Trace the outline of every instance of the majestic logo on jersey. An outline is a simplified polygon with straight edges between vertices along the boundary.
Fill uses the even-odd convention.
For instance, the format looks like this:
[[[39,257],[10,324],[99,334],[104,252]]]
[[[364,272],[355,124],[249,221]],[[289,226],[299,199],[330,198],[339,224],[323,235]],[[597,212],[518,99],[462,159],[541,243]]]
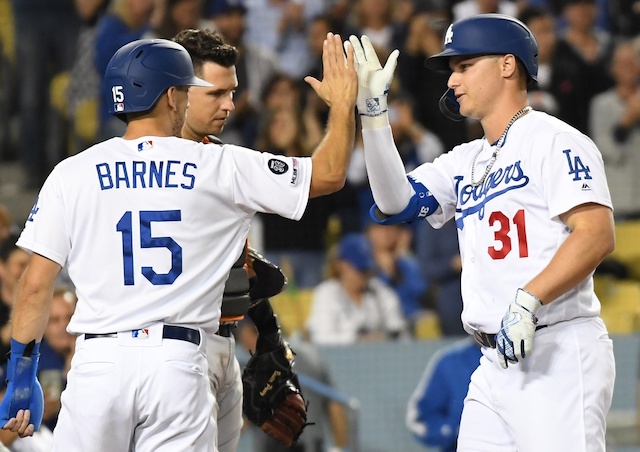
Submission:
[[[270,159],[268,162],[268,166],[271,172],[278,175],[286,173],[288,171],[288,167],[287,163],[281,160],[277,159]]]
[[[590,186],[586,183],[583,183],[582,186],[581,190],[584,191],[589,191],[591,190]]]
[[[573,175],[573,180],[575,181],[582,180],[582,176],[585,179],[592,179],[590,172],[590,168],[582,163],[580,157],[576,155],[572,159],[571,153],[571,149],[567,149],[562,151],[566,156],[569,167],[568,175]],[[580,175],[583,174],[583,176]],[[584,190],[584,184],[583,187]]]
[[[446,45],[452,43],[453,37],[453,32],[452,25],[449,25],[444,37],[444,45]]]
[[[479,219],[484,218],[486,204],[493,199],[503,195],[510,191],[524,187],[529,183],[530,178],[523,173],[520,160],[504,168],[500,168],[489,174],[481,185],[475,187],[470,184],[459,187],[460,182],[463,180],[464,176],[456,176],[456,190],[458,194],[458,206],[456,210],[456,224],[458,229],[462,230],[464,225],[463,221],[468,215],[478,214]]]
[[[33,217],[38,213],[39,209],[38,205],[39,197],[37,197],[35,202],[32,208],[28,217],[27,221],[31,222],[35,221]]]

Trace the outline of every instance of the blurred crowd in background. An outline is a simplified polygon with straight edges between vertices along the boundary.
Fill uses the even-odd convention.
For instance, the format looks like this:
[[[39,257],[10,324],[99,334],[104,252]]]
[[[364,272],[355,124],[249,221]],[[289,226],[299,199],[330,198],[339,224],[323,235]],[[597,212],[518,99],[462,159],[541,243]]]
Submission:
[[[532,30],[540,46],[538,85],[530,91],[530,105],[554,115],[590,136],[603,154],[618,226],[640,221],[640,4],[634,0],[81,0],[0,0],[0,165],[18,164],[21,171],[20,191],[35,195],[54,165],[98,142],[123,133],[125,124],[107,114],[101,80],[108,61],[119,47],[138,38],[171,38],[185,28],[207,28],[218,31],[241,52],[237,68],[239,84],[221,141],[290,156],[308,156],[322,137],[328,108],[302,80],[307,74],[322,78],[322,44],[327,32],[369,36],[383,62],[394,48],[401,51],[389,99],[389,117],[398,149],[408,171],[483,133],[475,120],[452,122],[440,113],[437,102],[445,90],[448,76],[425,69],[424,58],[441,51],[443,35],[451,22],[480,13],[498,12],[519,18]],[[297,223],[274,215],[259,215],[251,230],[251,245],[284,269],[289,279],[286,291],[273,301],[286,334],[300,333],[313,344],[336,345],[372,340],[405,340],[464,335],[461,323],[460,260],[453,221],[437,231],[424,224],[385,226],[374,225],[367,214],[373,202],[365,170],[362,141],[358,131],[346,187],[334,195],[311,199],[303,219]],[[0,205],[0,343],[7,343],[11,296],[28,255],[13,245],[24,220]],[[58,404],[62,378],[73,350],[73,343],[53,324],[49,350],[53,378],[46,381],[53,405]],[[619,261],[615,255],[598,269],[604,275],[624,280],[640,280],[640,263]],[[74,302],[71,283],[63,279],[57,293],[61,314],[50,321],[68,321]],[[637,332],[640,322],[629,327]]]
[[[408,171],[481,134],[480,126],[473,119],[454,123],[440,113],[437,101],[445,90],[448,76],[425,69],[424,58],[441,51],[443,35],[450,22],[479,13],[496,12],[516,16],[531,28],[540,45],[538,85],[530,91],[530,104],[536,109],[552,113],[593,138],[603,154],[618,222],[640,219],[640,179],[636,176],[640,167],[640,3],[628,0],[87,0],[0,0],[0,162],[18,162],[22,171],[21,190],[36,193],[55,163],[96,143],[123,133],[124,123],[108,115],[100,79],[110,58],[119,47],[138,38],[171,38],[185,28],[211,28],[240,50],[237,72],[239,83],[221,141],[285,155],[307,156],[321,138],[328,108],[302,80],[307,74],[321,78],[322,43],[328,32],[369,36],[383,62],[393,49],[400,49],[397,72],[390,90],[389,116],[396,143]],[[460,321],[460,263],[454,224],[435,230],[424,224],[384,227],[371,223],[368,212],[373,202],[365,171],[362,142],[358,132],[346,187],[336,194],[311,200],[302,221],[295,222],[273,215],[259,215],[251,234],[252,245],[285,270],[289,278],[289,294],[306,296],[308,309],[291,322],[317,343],[349,343],[365,339],[464,334]],[[5,223],[19,230],[23,219],[4,212]],[[604,270],[624,276],[630,271],[614,262]],[[339,311],[346,322],[331,322]]]

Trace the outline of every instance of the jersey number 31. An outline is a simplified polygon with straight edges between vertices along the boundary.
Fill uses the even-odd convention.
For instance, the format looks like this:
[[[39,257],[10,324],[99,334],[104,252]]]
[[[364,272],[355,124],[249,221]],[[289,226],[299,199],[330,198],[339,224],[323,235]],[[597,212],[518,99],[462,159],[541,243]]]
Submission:
[[[489,217],[489,222],[492,226],[498,224],[499,228],[494,231],[494,239],[502,244],[500,247],[488,246],[488,254],[494,259],[503,259],[512,251],[512,241],[509,235],[511,228],[511,221],[505,214],[499,211],[493,211]],[[518,240],[519,256],[521,258],[528,257],[528,247],[525,223],[525,211],[521,209],[514,216],[512,220],[515,226]]]
[[[151,232],[151,222],[181,221],[181,210],[166,210],[162,211],[139,211],[140,237],[140,248],[167,248],[171,254],[171,268],[169,272],[162,274],[156,273],[152,267],[144,265],[141,270],[142,275],[154,285],[171,285],[182,272],[182,247],[170,237],[152,237]],[[122,234],[122,243],[124,278],[124,285],[134,285],[135,281],[134,274],[134,265],[132,223],[132,211],[127,211],[120,219],[117,224],[116,230]]]

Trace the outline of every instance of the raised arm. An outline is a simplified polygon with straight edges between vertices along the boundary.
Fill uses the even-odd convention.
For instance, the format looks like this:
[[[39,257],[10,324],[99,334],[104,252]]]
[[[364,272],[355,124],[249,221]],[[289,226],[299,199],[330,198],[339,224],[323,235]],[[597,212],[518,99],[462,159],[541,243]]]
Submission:
[[[353,147],[355,135],[355,107],[358,85],[353,53],[353,49],[347,48],[345,54],[340,36],[328,33],[323,45],[323,78],[321,82],[309,75],[305,80],[330,107],[329,116],[326,133],[312,155],[313,166],[310,190],[310,197],[315,197],[330,194],[341,189],[344,185]]]
[[[361,120],[367,172],[374,199],[381,212],[387,215],[392,215],[402,212],[409,203],[414,191],[406,177],[404,166],[393,139],[388,117],[387,102],[387,95],[396,65],[399,51],[392,52],[383,68],[368,37],[363,35],[360,41],[356,36],[350,36],[349,41],[354,50],[359,84],[357,105]]]

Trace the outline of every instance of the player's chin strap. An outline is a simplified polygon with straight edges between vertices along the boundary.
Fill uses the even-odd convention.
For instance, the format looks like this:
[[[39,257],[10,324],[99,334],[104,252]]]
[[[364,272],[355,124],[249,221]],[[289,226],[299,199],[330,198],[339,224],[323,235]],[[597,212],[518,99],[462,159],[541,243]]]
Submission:
[[[442,96],[439,101],[439,107],[441,112],[448,118],[454,121],[461,121],[466,118],[459,113],[460,106],[455,96],[455,92],[449,88]]]

